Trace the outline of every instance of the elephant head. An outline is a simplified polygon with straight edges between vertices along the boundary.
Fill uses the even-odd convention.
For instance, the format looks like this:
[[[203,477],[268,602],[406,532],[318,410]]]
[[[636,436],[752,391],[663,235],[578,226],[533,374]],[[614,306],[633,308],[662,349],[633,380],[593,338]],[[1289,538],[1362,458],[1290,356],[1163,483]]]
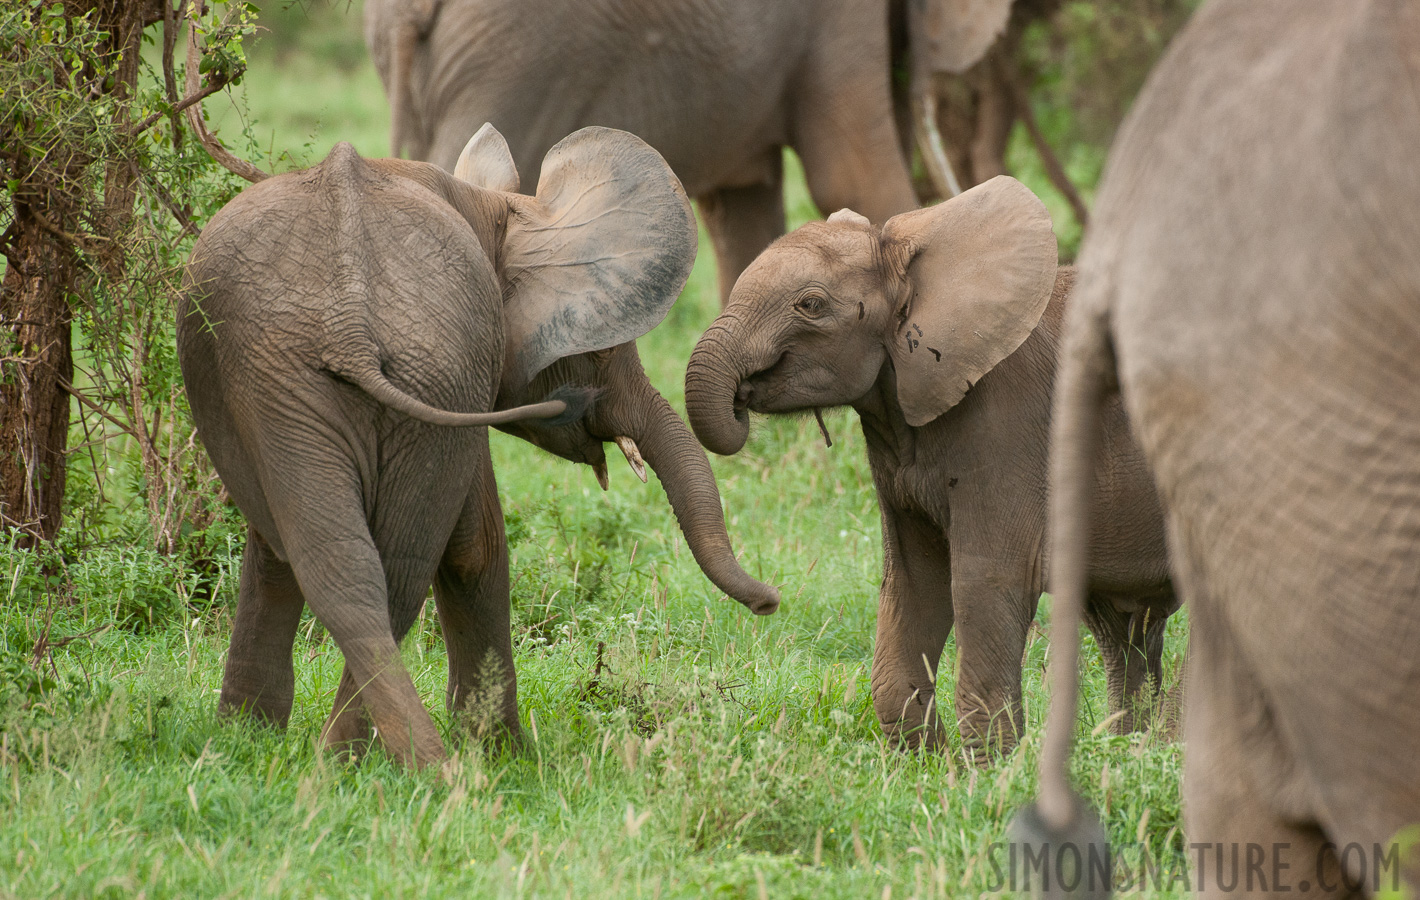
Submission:
[[[570,461],[592,465],[604,489],[608,482],[604,442],[615,442],[643,482],[646,463],[657,473],[697,562],[713,583],[757,614],[774,613],[779,601],[777,590],[752,578],[737,564],[728,539],[718,490],[704,450],[646,376],[633,341],[663,320],[688,277],[696,253],[696,224],[681,185],[659,154],[635,136],[608,128],[584,128],[558,143],[545,157],[536,196],[518,195],[519,178],[505,140],[487,124],[468,143],[455,169],[456,179],[472,187],[473,195],[453,198],[459,206],[487,205],[488,194],[496,197],[486,242],[504,285],[505,353],[496,407],[502,409],[545,400],[565,385],[589,390],[594,399],[583,415],[562,423],[517,422],[504,429]]]
[[[893,217],[880,230],[852,211],[839,211],[826,222],[808,224],[775,243],[738,279],[724,312],[701,338],[688,364],[686,387],[687,410],[695,435],[716,453],[735,454],[748,437],[748,411],[772,413],[852,404],[869,393],[888,364],[894,369],[897,402],[909,426],[924,425],[954,406],[977,380],[1017,349],[1034,330],[1051,296],[1057,265],[1056,242],[1046,208],[1022,183],[1002,175],[941,204]]]

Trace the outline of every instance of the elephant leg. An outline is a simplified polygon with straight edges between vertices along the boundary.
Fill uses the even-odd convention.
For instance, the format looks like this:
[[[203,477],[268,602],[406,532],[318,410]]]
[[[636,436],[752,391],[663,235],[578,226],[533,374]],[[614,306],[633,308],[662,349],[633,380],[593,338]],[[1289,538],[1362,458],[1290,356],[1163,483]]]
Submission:
[[[1122,734],[1147,728],[1152,717],[1153,705],[1162,684],[1162,654],[1167,615],[1154,607],[1146,605],[1132,610],[1124,609],[1107,597],[1092,595],[1085,606],[1084,618],[1099,647],[1105,664],[1110,712],[1122,714],[1112,727],[1115,733]]]
[[[723,308],[738,277],[760,253],[785,232],[786,225],[783,192],[782,157],[777,149],[769,166],[772,174],[768,181],[751,186],[719,189],[697,198],[704,223],[715,251],[721,304]]]
[[[1192,608],[1188,710],[1184,723],[1186,745],[1184,787],[1186,829],[1197,869],[1195,887],[1200,898],[1246,895],[1361,898],[1363,892],[1349,889],[1333,846],[1320,826],[1314,814],[1320,805],[1294,755],[1288,750],[1267,698],[1236,645]]]
[[[504,736],[516,738],[520,732],[516,698],[517,690],[512,648],[508,556],[503,519],[490,459],[488,466],[481,467],[437,570],[435,596],[448,654],[449,677],[445,703],[451,713],[465,717],[475,734],[480,735],[492,725]]]
[[[916,514],[883,509],[884,577],[880,592],[871,680],[874,707],[884,734],[909,746],[940,746],[942,736],[936,708],[936,681],[940,658],[953,623],[949,546],[937,526]]]
[[[431,578],[430,565],[416,556],[412,557],[395,551],[383,554],[387,593],[389,597],[390,631],[396,645],[400,644],[418,616],[428,591]],[[332,708],[322,731],[325,743],[329,749],[358,758],[366,752],[374,737],[373,724],[363,702],[359,685],[347,659],[336,693]]]
[[[249,525],[240,578],[237,607],[219,702],[219,713],[225,715],[245,714],[281,727],[289,721],[294,694],[293,644],[305,602],[291,567],[278,558],[270,546],[253,527]]]
[[[1016,566],[980,552],[965,553],[958,547],[954,560],[952,591],[956,620],[959,669],[956,700],[958,723],[965,747],[986,759],[990,752],[1009,753],[1017,744],[1024,728],[1021,672],[1025,645],[1040,593],[1030,587],[1029,565]]]
[[[385,749],[403,764],[421,767],[442,761],[446,754],[439,734],[401,660],[393,633],[385,569],[372,532],[389,533],[378,524],[369,526],[359,473],[353,463],[343,467],[343,450],[317,433],[284,434],[279,465],[268,465],[262,476],[263,491],[303,597],[341,649],[352,681]],[[372,504],[377,514],[393,504]]]

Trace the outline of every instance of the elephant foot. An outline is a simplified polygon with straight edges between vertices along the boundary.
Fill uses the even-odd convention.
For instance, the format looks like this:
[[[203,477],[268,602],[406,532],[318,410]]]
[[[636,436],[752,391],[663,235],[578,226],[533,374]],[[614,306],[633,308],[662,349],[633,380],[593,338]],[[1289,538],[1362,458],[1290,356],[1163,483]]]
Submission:
[[[959,731],[962,739],[964,755],[976,765],[986,767],[997,759],[1010,755],[1018,747],[1023,725],[1019,712],[1013,715],[1008,706],[995,714],[988,714],[981,710],[975,710],[963,715],[959,721]]]
[[[364,710],[355,698],[354,702],[337,703],[322,729],[322,742],[325,749],[343,759],[354,762],[364,757],[369,751],[375,740],[375,732]]]
[[[914,689],[901,700],[878,695],[880,699],[875,700],[880,726],[886,738],[901,750],[916,750],[920,748],[939,750],[945,746],[945,739],[936,710],[935,692]]]
[[[239,686],[224,684],[218,702],[218,716],[224,719],[245,720],[284,730],[289,722],[292,701],[290,696],[272,697],[270,691],[243,689]]]

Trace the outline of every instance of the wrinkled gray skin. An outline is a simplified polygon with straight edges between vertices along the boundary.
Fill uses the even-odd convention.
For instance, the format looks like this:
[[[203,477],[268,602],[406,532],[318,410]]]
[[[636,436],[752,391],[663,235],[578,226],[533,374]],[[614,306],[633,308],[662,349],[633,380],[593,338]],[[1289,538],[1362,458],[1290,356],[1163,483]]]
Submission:
[[[748,412],[785,413],[851,404],[860,417],[881,512],[885,557],[872,676],[873,703],[885,732],[912,742],[942,740],[934,693],[937,666],[949,632],[956,627],[959,663],[955,714],[967,746],[1013,748],[1022,730],[1021,663],[1029,627],[1051,572],[1045,546],[1048,433],[1060,322],[1072,277],[1069,269],[1056,273],[1054,239],[1044,207],[1019,183],[1002,176],[939,206],[896,218],[881,230],[848,211],[801,228],[775,243],[742,275],[724,312],[704,334],[689,361],[685,395],[692,428],[708,449],[736,453],[748,435]],[[1105,657],[1112,708],[1124,711],[1116,727],[1127,731],[1144,723],[1136,714],[1158,688],[1165,621],[1177,606],[1168,578],[1161,513],[1120,405],[1109,409],[1108,465],[1094,488],[1106,509],[1107,536],[1090,560],[1089,622]],[[921,342],[901,352],[906,334]]]
[[[664,162],[637,138],[604,128],[571,135],[548,159],[537,198],[480,188],[424,163],[361,159],[343,143],[319,166],[251,186],[212,218],[192,253],[179,323],[178,348],[194,421],[223,482],[249,522],[239,599],[219,707],[285,725],[293,701],[292,641],[305,603],[335,638],[347,663],[324,734],[328,745],[357,748],[375,733],[392,756],[417,767],[443,760],[443,743],[399,657],[398,644],[417,616],[432,581],[449,656],[448,706],[487,712],[514,734],[518,729],[510,624],[507,548],[485,426],[505,420],[509,430],[569,460],[604,467],[603,441],[630,436],[659,476],[698,562],[717,585],[761,614],[774,611],[778,593],[744,574],[731,553],[712,472],[702,449],[645,376],[632,339],[658,322],[678,294],[694,258],[695,229],[685,196]],[[468,168],[505,185],[517,181],[504,145],[494,131]],[[575,402],[531,407],[559,388]],[[465,427],[429,423],[498,408],[509,413],[463,416]]]
[[[1087,492],[1101,414],[1122,396],[1165,505],[1177,584],[1190,609],[1190,670],[1184,710],[1186,827],[1189,841],[1261,847],[1261,871],[1291,871],[1289,896],[1346,895],[1333,848],[1356,842],[1368,851],[1420,819],[1420,409],[1420,94],[1420,6],[1404,1],[1215,0],[1194,17],[1150,77],[1111,152],[1066,326],[1053,465],[1061,627],[1081,601],[1079,561],[1086,552]],[[1052,644],[1060,664],[1042,764],[1041,817],[1057,828],[1069,823],[1068,748],[1074,723],[1075,687],[1064,635]],[[1200,885],[1204,897],[1226,894],[1211,876]]]
[[[905,96],[892,97],[890,20],[910,33],[918,69],[960,72],[978,60],[1006,25],[1011,0],[934,0],[909,4],[899,0],[490,0],[370,0],[365,7],[367,44],[391,100],[394,151],[451,168],[469,134],[488,121],[507,136],[520,170],[535,180],[538,162],[552,144],[579,127],[605,124],[643,137],[666,158],[700,208],[715,249],[723,300],[743,268],[784,230],[782,147],[792,147],[802,160],[813,201],[824,211],[850,206],[878,222],[917,206],[897,121],[906,117]],[[913,76],[924,87],[931,78]]]

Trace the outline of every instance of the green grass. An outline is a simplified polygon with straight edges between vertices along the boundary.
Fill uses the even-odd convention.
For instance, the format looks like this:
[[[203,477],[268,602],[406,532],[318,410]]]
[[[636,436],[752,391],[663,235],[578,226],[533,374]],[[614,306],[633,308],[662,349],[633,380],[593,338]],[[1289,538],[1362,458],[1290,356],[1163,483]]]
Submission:
[[[783,607],[760,620],[718,593],[695,566],[659,489],[613,464],[611,492],[601,493],[591,473],[497,433],[493,452],[510,533],[520,711],[528,740],[518,752],[486,752],[451,731],[442,710],[445,659],[436,618],[427,610],[405,644],[405,659],[456,756],[453,784],[397,769],[380,754],[348,766],[314,747],[340,672],[340,652],[309,618],[296,642],[298,688],[291,726],[282,733],[219,721],[215,714],[236,572],[225,553],[215,601],[200,603],[171,560],[132,546],[92,549],[47,575],[32,556],[0,551],[0,897],[957,897],[987,892],[996,885],[991,852],[1014,809],[1033,795],[1047,643],[1033,631],[1024,666],[1029,731],[1017,753],[980,768],[965,763],[956,744],[942,754],[904,754],[883,742],[871,708],[868,677],[881,555],[878,515],[860,431],[850,412],[825,416],[836,443],[825,449],[812,419],[761,419],[740,456],[714,460],[733,538],[749,571],[784,587]],[[388,112],[368,62],[341,69],[359,25],[344,21],[344,6],[280,18],[279,51],[256,48],[243,102],[261,143],[310,161],[340,138],[373,155],[384,153]],[[1093,732],[1106,708],[1099,655],[1088,642],[1076,780],[1103,814],[1115,840],[1181,850],[1178,746]],[[685,360],[718,308],[708,248],[668,320],[640,342],[651,379],[679,409]],[[955,647],[949,644],[941,671],[943,712],[950,717]],[[790,206],[799,221],[813,213],[797,174]],[[1178,665],[1184,625],[1171,624],[1167,664]],[[34,665],[31,654],[45,634],[52,644]]]

